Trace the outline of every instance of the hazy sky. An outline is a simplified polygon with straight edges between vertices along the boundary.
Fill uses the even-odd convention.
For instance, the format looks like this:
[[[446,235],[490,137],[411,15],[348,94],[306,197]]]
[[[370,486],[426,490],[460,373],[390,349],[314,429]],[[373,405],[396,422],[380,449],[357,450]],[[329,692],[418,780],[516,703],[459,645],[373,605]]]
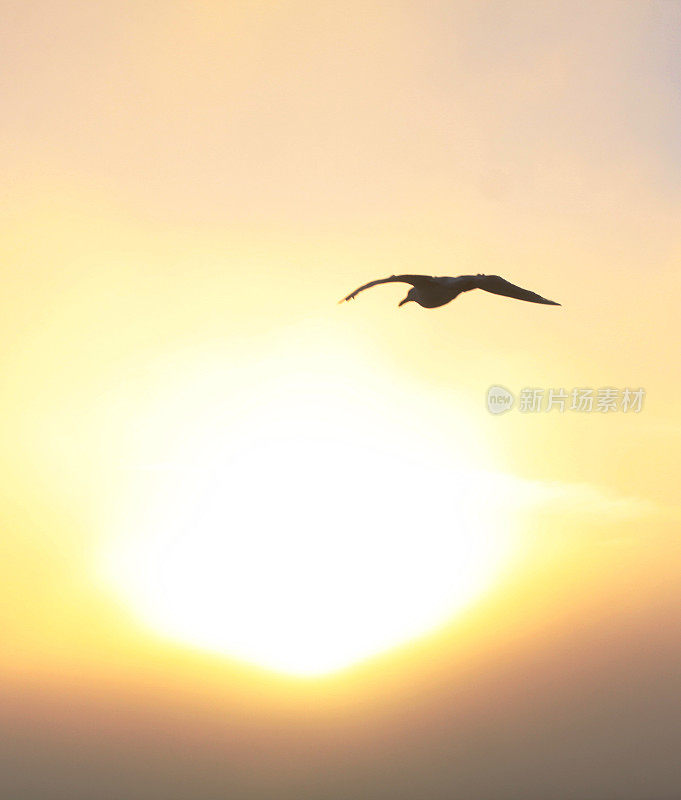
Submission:
[[[678,368],[681,233],[681,2],[431,2],[8,2],[0,2],[2,212],[0,601],[0,774],[13,798],[56,798],[401,798],[662,800],[681,792],[681,642]],[[335,302],[361,283],[393,272],[495,273],[564,304],[559,308],[522,304],[477,291],[437,311],[396,307],[405,287],[380,287],[341,307]],[[484,395],[492,383],[510,388],[642,387],[646,401],[641,413],[488,413]],[[283,672],[335,665],[349,668],[310,678]]]

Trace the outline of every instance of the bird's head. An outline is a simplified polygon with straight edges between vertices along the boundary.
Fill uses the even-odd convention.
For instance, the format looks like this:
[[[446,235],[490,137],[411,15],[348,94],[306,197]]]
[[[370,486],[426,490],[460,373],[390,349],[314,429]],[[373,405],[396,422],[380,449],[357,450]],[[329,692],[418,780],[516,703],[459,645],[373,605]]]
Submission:
[[[415,301],[415,288],[411,288],[406,296],[403,300],[402,299],[398,305],[400,307],[409,302]]]

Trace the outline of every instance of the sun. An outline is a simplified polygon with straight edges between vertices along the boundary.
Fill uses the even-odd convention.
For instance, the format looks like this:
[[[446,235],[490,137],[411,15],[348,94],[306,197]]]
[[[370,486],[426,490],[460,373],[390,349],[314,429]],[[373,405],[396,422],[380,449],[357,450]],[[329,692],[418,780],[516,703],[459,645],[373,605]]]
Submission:
[[[209,413],[183,418],[182,453],[153,471],[153,487],[136,519],[127,519],[125,533],[107,553],[107,571],[119,594],[152,630],[178,641],[280,672],[305,676],[334,672],[426,633],[442,624],[480,595],[494,580],[509,553],[509,532],[493,502],[492,478],[483,471],[465,466],[455,446],[435,446],[425,434],[384,413],[338,379],[311,382],[308,374],[295,373],[252,400],[239,414]]]

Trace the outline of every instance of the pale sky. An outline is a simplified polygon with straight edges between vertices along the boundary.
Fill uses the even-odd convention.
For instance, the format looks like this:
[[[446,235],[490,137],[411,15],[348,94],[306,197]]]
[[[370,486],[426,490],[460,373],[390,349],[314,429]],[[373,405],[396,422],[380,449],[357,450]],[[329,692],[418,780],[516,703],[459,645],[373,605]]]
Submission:
[[[669,798],[679,793],[680,608],[678,358],[681,237],[681,2],[306,3],[64,2],[0,2],[2,233],[1,386],[0,739],[9,745],[0,768],[17,798],[118,797],[273,798]],[[495,273],[563,304],[560,308],[534,306],[475,291],[438,310],[396,307],[405,287],[381,286],[340,307],[336,301],[367,280],[399,272],[436,274]],[[484,394],[493,383],[519,393],[523,387],[644,387],[646,404],[639,414],[488,414]],[[315,666],[319,642],[344,670],[312,679],[282,675],[279,666]],[[316,608],[315,629],[287,627],[292,608]],[[287,560],[298,546],[316,582],[311,589]],[[226,524],[244,548],[235,557]]]

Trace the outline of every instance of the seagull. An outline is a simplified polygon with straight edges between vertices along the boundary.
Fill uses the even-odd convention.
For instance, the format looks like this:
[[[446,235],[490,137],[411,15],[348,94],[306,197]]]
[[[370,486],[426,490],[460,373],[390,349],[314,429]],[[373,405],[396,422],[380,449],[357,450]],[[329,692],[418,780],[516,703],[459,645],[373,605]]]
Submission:
[[[562,305],[556,302],[546,299],[535,293],[517,286],[496,275],[464,275],[453,277],[403,274],[375,280],[361,286],[340,301],[340,303],[354,299],[362,291],[382,283],[403,282],[413,285],[406,296],[398,305],[402,306],[409,302],[415,302],[425,308],[435,308],[445,305],[462,293],[475,289],[481,289],[488,292],[530,302],[551,305]]]

